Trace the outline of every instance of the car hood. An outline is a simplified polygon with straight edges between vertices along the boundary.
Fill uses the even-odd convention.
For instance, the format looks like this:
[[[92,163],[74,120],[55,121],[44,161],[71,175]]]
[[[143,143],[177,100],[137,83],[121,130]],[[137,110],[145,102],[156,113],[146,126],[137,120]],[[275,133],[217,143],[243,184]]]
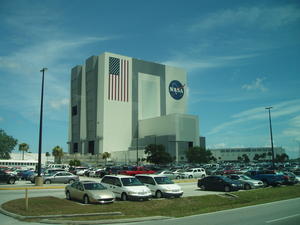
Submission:
[[[113,193],[111,191],[107,190],[88,190],[87,192],[92,195],[101,196],[103,198],[113,198],[115,197]]]

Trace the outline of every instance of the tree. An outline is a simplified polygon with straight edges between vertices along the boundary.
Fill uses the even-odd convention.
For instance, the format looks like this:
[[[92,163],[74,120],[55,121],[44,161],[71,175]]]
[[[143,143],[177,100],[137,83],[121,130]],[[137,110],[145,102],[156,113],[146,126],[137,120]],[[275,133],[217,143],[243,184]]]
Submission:
[[[278,162],[283,163],[289,159],[289,156],[285,153],[281,154],[280,155],[276,154],[275,161]]]
[[[10,159],[10,154],[11,152],[17,144],[17,139],[15,139],[11,136],[7,135],[4,131],[5,130],[0,129],[0,158],[3,159]]]
[[[242,155],[244,163],[249,163],[250,161],[249,157],[247,156],[249,155],[244,154]]]
[[[81,161],[77,159],[72,159],[74,160],[70,160],[69,163],[70,166],[81,166]]]
[[[29,147],[30,146],[26,143],[22,143],[20,144],[19,145],[19,151],[22,151],[22,160],[24,160],[24,153],[28,151]]]
[[[260,159],[260,155],[259,154],[255,154],[255,157],[254,155],[253,160],[258,161]]]
[[[48,152],[47,151],[45,155],[47,159],[47,164],[49,160],[48,161],[48,157],[50,157],[50,153]]]
[[[260,158],[264,161],[266,158],[267,154],[266,153],[262,153],[260,156]]]
[[[63,156],[63,149],[59,146],[55,146],[57,147],[54,147],[52,151],[52,156],[53,154],[56,163],[61,164],[61,159]]]
[[[237,159],[238,162],[242,162],[243,160],[244,159],[240,156],[238,156]]]
[[[165,164],[173,162],[174,160],[169,153],[165,151],[165,147],[163,145],[159,145],[151,144],[145,147],[145,154],[147,154],[147,156],[146,160],[151,163],[156,164]]]
[[[189,163],[208,163],[209,161],[214,159],[210,150],[206,150],[203,148],[195,146],[196,147],[189,148],[186,152],[186,157]]]
[[[106,160],[105,161],[105,165],[106,165],[108,157],[109,159],[111,155],[111,154],[107,152],[103,152],[105,153],[102,153],[102,159]]]

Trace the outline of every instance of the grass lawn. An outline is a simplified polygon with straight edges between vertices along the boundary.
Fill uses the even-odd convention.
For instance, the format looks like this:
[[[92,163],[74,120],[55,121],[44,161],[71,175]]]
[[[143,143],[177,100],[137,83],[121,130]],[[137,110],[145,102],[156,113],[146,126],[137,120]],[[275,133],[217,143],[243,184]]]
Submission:
[[[18,214],[26,216],[52,215],[63,214],[77,214],[88,213],[111,212],[122,212],[123,216],[101,216],[85,217],[75,218],[78,220],[121,218],[143,217],[152,216],[160,216],[179,217],[216,211],[258,204],[275,201],[293,198],[300,197],[300,185],[295,185],[293,186],[285,186],[272,188],[268,188],[246,191],[233,192],[233,194],[239,197],[235,198],[222,197],[217,195],[212,195],[189,197],[170,199],[164,199],[136,202],[124,202],[118,201],[112,204],[102,205],[84,205],[77,202],[51,197],[37,197],[29,199],[29,210],[25,211],[25,200],[21,199],[13,200],[5,203],[1,206],[6,210]]]

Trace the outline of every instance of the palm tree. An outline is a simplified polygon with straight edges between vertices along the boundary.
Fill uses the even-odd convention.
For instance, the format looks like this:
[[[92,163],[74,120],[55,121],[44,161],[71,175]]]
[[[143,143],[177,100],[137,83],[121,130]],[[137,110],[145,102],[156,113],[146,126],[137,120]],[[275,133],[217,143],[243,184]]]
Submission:
[[[107,152],[104,152],[102,155],[102,159],[106,160],[105,161],[105,165],[106,165],[108,157],[109,159],[111,155],[111,154]]]
[[[49,160],[48,161],[48,157],[50,157],[50,153],[48,152],[47,151],[45,155],[47,159],[47,164]]]
[[[22,155],[22,160],[24,160],[24,154],[25,150],[27,152],[29,148],[29,145],[26,143],[23,143],[19,144],[19,151],[22,151],[23,152]]]
[[[52,151],[52,155],[55,157],[55,161],[56,163],[61,164],[61,159],[63,155],[63,149],[59,146],[55,146],[57,147],[54,147]]]

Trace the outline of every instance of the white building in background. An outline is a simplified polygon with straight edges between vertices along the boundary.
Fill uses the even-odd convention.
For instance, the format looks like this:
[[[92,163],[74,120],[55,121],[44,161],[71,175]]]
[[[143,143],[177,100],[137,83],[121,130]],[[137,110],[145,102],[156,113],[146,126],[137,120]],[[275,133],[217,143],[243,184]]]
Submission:
[[[106,52],[98,56],[90,56],[83,65],[75,66],[71,72],[71,90],[69,136],[69,153],[89,154],[95,155],[107,152],[111,153],[113,161],[125,163],[136,162],[137,157],[144,158],[144,147],[150,144],[163,144],[168,152],[179,161],[185,161],[184,151],[193,146],[199,146],[199,124],[198,117],[193,115],[187,115],[187,73],[182,69]]]
[[[247,155],[250,161],[252,161],[256,154],[261,155],[265,153],[265,160],[269,160],[273,159],[271,154],[272,152],[270,147],[250,147],[248,148],[231,148],[213,149],[209,149],[212,153],[213,156],[219,161],[227,162],[232,161],[237,161],[238,157],[242,157],[245,153]],[[276,155],[280,155],[284,153],[285,153],[285,149],[281,147],[274,147],[274,157],[276,157]],[[261,160],[263,160],[262,157]]]
[[[24,161],[34,161],[38,162],[38,153],[24,152]],[[52,163],[54,162],[54,158],[50,152],[50,157],[46,157],[46,153],[42,153],[41,157],[41,161],[42,165],[46,165],[48,163],[46,162]],[[19,152],[16,152],[10,153],[11,160],[23,160],[23,154],[20,150]]]

